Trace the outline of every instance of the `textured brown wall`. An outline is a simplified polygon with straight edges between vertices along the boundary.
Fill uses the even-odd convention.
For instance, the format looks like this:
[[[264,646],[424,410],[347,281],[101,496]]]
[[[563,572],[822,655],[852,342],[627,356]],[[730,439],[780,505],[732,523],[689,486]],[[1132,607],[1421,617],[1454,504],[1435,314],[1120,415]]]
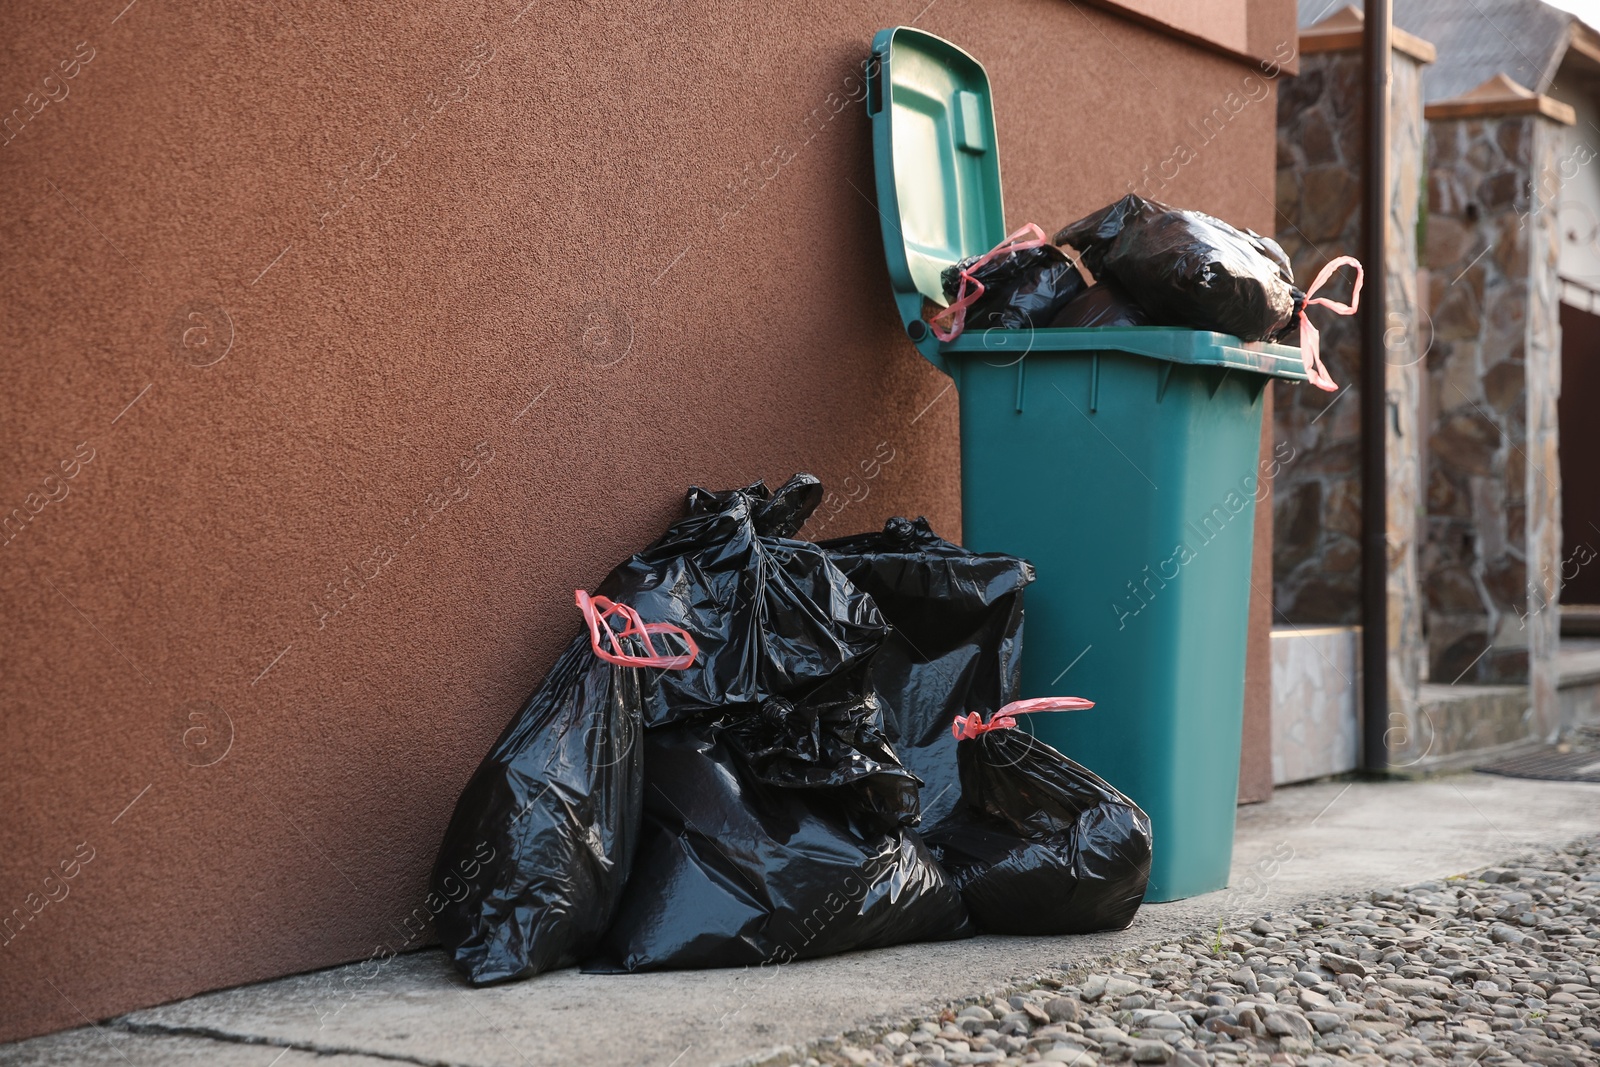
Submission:
[[[1271,630],[1273,623],[1272,578],[1273,514],[1270,496],[1258,503],[1255,513],[1250,607],[1239,788],[1238,796],[1241,803],[1256,803],[1270,799],[1273,791],[1272,730]],[[1275,439],[1273,389],[1263,391],[1264,411],[1260,458],[1261,470],[1271,469]]]
[[[1110,10],[1126,13],[1129,17],[1161,29],[1168,29],[1187,38],[1236,54],[1250,55],[1251,36],[1249,22],[1251,13],[1249,0],[1244,3],[1194,4],[1188,0],[1090,0]]]
[[[870,528],[892,513],[925,513],[946,533],[959,529],[955,404],[901,336],[884,278],[865,116],[855,103],[831,117],[877,28],[911,19],[970,48],[993,73],[1011,222],[1062,223],[1117,196],[1251,69],[1091,8],[1033,0],[896,4],[540,6],[506,2],[337,9],[293,3],[8,6],[0,20],[2,106],[20,108],[0,157],[4,260],[0,264],[0,515],[22,508],[0,539],[7,630],[0,662],[0,921],[0,1039],[14,1038],[215,987],[344,961],[401,945],[457,790],[577,621],[569,596],[672,519],[687,483],[722,486],[809,468],[836,485],[887,447],[895,456],[827,532]],[[1272,224],[1273,102],[1251,105],[1164,193],[1264,231]],[[347,606],[319,621],[315,598]]]

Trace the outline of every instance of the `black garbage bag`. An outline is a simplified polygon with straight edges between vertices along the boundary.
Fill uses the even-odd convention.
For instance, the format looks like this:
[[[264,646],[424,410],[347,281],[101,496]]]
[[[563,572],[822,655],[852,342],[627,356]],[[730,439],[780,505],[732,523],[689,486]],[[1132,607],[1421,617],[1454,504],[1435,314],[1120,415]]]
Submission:
[[[978,928],[989,933],[1052,935],[1123,929],[1131,922],[1143,898],[1149,874],[1152,842],[1150,820],[1136,804],[1097,776],[1015,725],[1014,715],[1025,712],[1089,707],[1091,702],[1071,698],[1039,698],[1002,707],[987,725],[975,714],[955,724],[963,803],[950,817],[927,833],[927,843],[955,880]]]
[[[933,827],[954,809],[961,794],[951,722],[959,715],[1001,707],[1019,696],[1024,589],[1035,577],[1032,564],[1014,556],[975,553],[938,536],[925,519],[892,518],[881,531],[821,542],[833,561],[854,585],[870,595],[893,630],[872,660],[871,679],[883,706],[883,729],[900,761],[924,783],[921,794],[922,826]]]
[[[786,784],[774,761],[759,774],[734,740],[737,724],[683,723],[646,730],[644,741],[647,786],[644,817],[634,871],[601,956],[585,969],[598,972],[765,965],[908,942],[971,936],[973,931],[958,891],[914,830],[888,819],[867,801],[876,771],[863,775],[849,763],[804,768]],[[745,708],[730,713],[759,718],[761,710]]]
[[[984,285],[984,293],[967,309],[966,324],[967,329],[1023,329],[1047,325],[1055,313],[1086,288],[1083,279],[1063,251],[1047,244],[1020,252],[1012,252],[973,271],[971,275]],[[946,298],[954,301],[958,294],[962,272],[971,270],[979,257],[970,257],[945,270],[942,276]]]
[[[1056,244],[1071,244],[1097,279],[1113,278],[1141,304],[1153,324],[1222,332],[1250,341],[1271,339],[1290,332],[1305,296],[1296,287],[1288,258],[1275,241],[1197,211],[1179,210],[1132,194],[1064,228],[1053,238]]]
[[[1141,307],[1114,281],[1107,277],[1088,289],[1063,308],[1050,325],[1061,328],[1083,328],[1150,325],[1150,319]]]
[[[692,638],[683,655],[658,656],[648,637],[667,628],[642,624],[624,608],[579,592],[577,596],[592,629],[573,640],[486,756],[458,800],[435,863],[431,883],[437,933],[459,971],[476,985],[519,978],[575,963],[592,952],[613,917],[632,863],[641,813],[642,781],[641,712],[655,686],[656,673],[643,664],[681,669],[694,654]],[[621,635],[613,632],[606,619],[620,613],[631,624]],[[603,627],[611,638],[604,644],[598,632]]]
[[[800,473],[773,494],[763,483],[725,492],[688,491],[685,516],[653,544],[615,568],[599,586],[596,593],[632,607],[645,619],[677,626],[695,635],[701,652],[694,669],[663,674],[644,712],[647,727],[720,714],[735,703],[759,705],[771,697],[798,698],[824,682],[854,670],[861,674],[889,631],[871,598],[849,582],[817,545],[791,538],[823,498],[821,483],[811,475]]]
[[[601,954],[586,966],[598,971],[753,965],[918,940],[965,936],[973,932],[958,893],[910,825],[918,818],[917,779],[902,766],[883,732],[881,707],[870,677],[871,660],[891,632],[870,596],[851,583],[821,547],[791,539],[822,497],[817,479],[801,474],[772,494],[762,484],[722,493],[691,490],[687,515],[653,546],[618,568],[599,588],[650,618],[678,624],[694,633],[702,654],[693,669],[660,677],[644,735],[645,808],[635,868]]]
[[[1038,227],[1026,227],[986,254],[966,258],[942,271],[941,280],[949,306],[931,320],[937,336],[948,341],[966,330],[1041,328],[1046,326],[1063,307],[1085,289],[1086,283],[1065,252],[1047,242]],[[1030,229],[1037,237],[1027,237]]]
[[[878,696],[860,675],[845,674],[796,703],[783,698],[771,698],[754,710],[742,707],[722,721],[722,735],[754,781],[780,788],[836,788],[849,794],[845,798],[860,816],[868,820],[876,817],[880,826],[913,825],[919,820],[921,780],[903,764],[882,728],[883,717]]]

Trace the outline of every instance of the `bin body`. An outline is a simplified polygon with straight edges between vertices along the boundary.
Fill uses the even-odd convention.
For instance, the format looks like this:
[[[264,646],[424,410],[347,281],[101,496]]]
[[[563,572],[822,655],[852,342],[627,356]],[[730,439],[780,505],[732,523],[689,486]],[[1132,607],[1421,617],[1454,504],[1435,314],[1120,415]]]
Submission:
[[[1154,852],[1147,901],[1172,900],[1222,888],[1228,882],[1239,767],[1255,497],[1260,488],[1261,374],[1174,364],[1122,352],[1042,352],[1038,338],[1031,352],[1013,365],[980,354],[948,355],[960,396],[964,544],[971,549],[1013,553],[1033,561],[1038,577],[1027,593],[1023,648],[1023,696],[1078,693],[1097,701],[1094,712],[1030,716],[1029,729],[1133,798],[1152,818]]]
[[[1154,855],[1147,900],[1173,900],[1225,887],[1229,873],[1241,737],[1248,614],[1251,586],[1254,505],[1264,472],[1258,468],[1264,387],[1271,378],[1306,380],[1300,350],[1171,326],[982,331],[942,342],[922,319],[925,304],[948,304],[942,273],[963,258],[989,251],[1007,235],[990,81],[980,62],[950,42],[909,26],[878,32],[867,67],[878,207],[891,286],[908,337],[926,359],[953,377],[960,399],[964,545],[1023,556],[1035,563],[1038,579],[1027,591],[1023,647],[1023,696],[1077,695],[1096,701],[1093,711],[1033,716],[1029,728],[1136,800],[1153,821]]]

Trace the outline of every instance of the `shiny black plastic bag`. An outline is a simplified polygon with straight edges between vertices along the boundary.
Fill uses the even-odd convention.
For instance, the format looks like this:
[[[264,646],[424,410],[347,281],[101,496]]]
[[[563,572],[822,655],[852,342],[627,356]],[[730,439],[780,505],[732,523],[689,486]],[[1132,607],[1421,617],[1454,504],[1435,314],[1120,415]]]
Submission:
[[[663,674],[644,715],[647,727],[721,714],[730,704],[759,704],[773,697],[795,699],[843,673],[862,671],[889,631],[871,598],[851,584],[817,545],[791,538],[822,499],[822,486],[814,476],[801,474],[772,494],[763,483],[725,492],[690,489],[684,518],[673,524],[660,539],[613,570],[595,593],[632,606],[644,619],[677,625],[695,636],[702,652],[693,669]]]
[[[959,893],[915,831],[873,809],[871,782],[882,774],[844,764],[817,764],[792,776],[770,765],[759,773],[737,743],[738,717],[761,716],[759,708],[730,709],[734,723],[673,724],[645,731],[646,792],[644,820],[633,874],[600,958],[585,967],[597,972],[783,964],[793,960],[909,942],[969,936],[973,932]]]
[[[1088,289],[1064,307],[1050,325],[1059,328],[1085,328],[1151,325],[1150,320],[1144,310],[1116,283],[1107,277]]]
[[[1001,726],[962,740],[957,744],[963,802],[949,818],[927,832],[927,842],[960,889],[974,922],[987,933],[1050,935],[1125,929],[1143,900],[1149,873],[1152,842],[1150,820],[1136,804],[1097,776],[1023,730]],[[1025,711],[1040,700],[1013,705],[994,716],[998,725],[1006,713]]]
[[[880,699],[860,674],[846,674],[797,702],[772,697],[757,708],[740,705],[718,723],[720,736],[738,755],[750,779],[779,788],[830,788],[862,819],[886,827],[915,824],[919,818],[921,781],[904,765],[884,733]]]
[[[443,901],[434,918],[438,936],[460,972],[476,985],[519,978],[578,962],[592,952],[613,917],[632,863],[640,818],[642,785],[641,712],[654,686],[652,670],[614,665],[597,658],[586,632],[570,644],[482,762],[459,799],[436,861],[431,885],[435,901]]]
[[[1059,231],[1054,243],[1071,245],[1097,280],[1109,275],[1134,296],[1154,324],[1230,333],[1248,341],[1270,339],[1289,330],[1304,295],[1296,288],[1288,258],[1276,242],[1198,211],[1179,210],[1131,194]]]
[[[840,570],[858,587],[869,594],[894,629],[872,660],[871,680],[883,705],[884,731],[902,763],[922,780],[922,827],[934,826],[954,809],[961,795],[951,723],[958,715],[987,711],[1010,703],[1019,693],[1024,588],[1035,579],[1032,564],[1014,556],[975,553],[936,535],[926,519],[892,518],[881,532],[856,535],[820,543]]]
[[[801,474],[772,494],[762,484],[722,493],[691,490],[686,517],[650,548],[620,567],[599,587],[604,594],[631,603],[644,617],[677,624],[695,634],[702,656],[691,670],[661,676],[644,739],[645,802],[635,869],[601,955],[586,966],[600,971],[751,965],[972,933],[960,896],[910,825],[918,818],[917,779],[903,767],[882,731],[881,708],[869,674],[872,659],[891,632],[870,596],[851,583],[821,547],[791,539],[821,499],[820,483]]]
[[[1010,251],[977,267],[970,275],[984,286],[983,294],[966,310],[965,330],[1037,328],[1047,326],[1057,313],[1086,287],[1084,280],[1067,256],[1058,248],[1046,245]],[[962,271],[970,269],[984,257],[975,255],[943,270],[941,278],[947,300],[955,300],[960,292]]]

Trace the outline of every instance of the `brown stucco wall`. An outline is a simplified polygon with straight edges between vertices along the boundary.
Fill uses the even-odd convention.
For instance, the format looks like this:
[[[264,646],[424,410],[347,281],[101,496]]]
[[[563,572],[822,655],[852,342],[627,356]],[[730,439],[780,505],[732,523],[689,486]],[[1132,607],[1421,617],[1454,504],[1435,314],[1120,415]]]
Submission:
[[[521,1],[344,9],[207,2],[198,7],[65,5],[0,14],[3,104],[30,113],[0,152],[5,257],[0,264],[0,507],[26,511],[0,552],[7,631],[0,659],[0,915],[25,914],[0,951],[0,1041],[196,992],[414,945],[406,930],[455,794],[577,621],[569,596],[663,528],[689,482],[722,486],[809,469],[858,495],[827,532],[869,528],[893,513],[925,513],[947,534],[959,530],[955,403],[901,336],[883,276],[866,119],[856,103],[833,115],[877,28],[911,19],[970,48],[992,71],[1011,221],[1055,226],[1114,198],[1251,70],[1098,10],[1040,0],[937,3],[524,8]],[[1163,194],[1265,232],[1272,224],[1274,102],[1251,103]]]
[[[1273,793],[1271,629],[1275,622],[1272,595],[1273,518],[1270,492],[1266,499],[1258,504],[1254,517],[1252,568],[1238,798],[1242,804],[1268,801]],[[1275,433],[1272,388],[1263,392],[1263,427],[1258,470],[1272,470]]]

